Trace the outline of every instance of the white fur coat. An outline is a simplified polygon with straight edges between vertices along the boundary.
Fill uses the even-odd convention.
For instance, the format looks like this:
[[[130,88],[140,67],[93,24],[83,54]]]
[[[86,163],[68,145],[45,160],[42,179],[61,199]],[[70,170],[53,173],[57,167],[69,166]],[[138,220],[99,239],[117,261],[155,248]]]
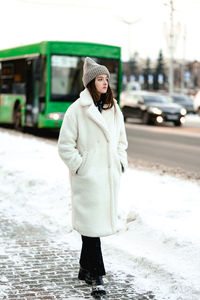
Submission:
[[[71,105],[66,112],[59,135],[58,146],[59,154],[69,169],[72,195],[72,220],[73,228],[78,231],[81,235],[92,237],[98,237],[110,235],[116,232],[117,228],[117,200],[122,169],[126,170],[127,164],[127,155],[126,150],[128,145],[124,125],[123,116],[119,107],[115,99],[115,106],[108,110],[104,110],[100,113],[94,103],[88,89],[86,89],[80,93],[80,98]]]

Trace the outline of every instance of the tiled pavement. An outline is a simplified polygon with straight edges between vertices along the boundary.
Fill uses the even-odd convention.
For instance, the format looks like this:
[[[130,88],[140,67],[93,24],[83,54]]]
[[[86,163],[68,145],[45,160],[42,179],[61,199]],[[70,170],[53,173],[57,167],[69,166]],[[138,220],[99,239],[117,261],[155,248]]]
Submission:
[[[60,241],[56,236],[48,232],[41,226],[35,226],[26,222],[19,224],[10,217],[5,217],[1,211],[0,216],[0,299],[6,299],[15,300],[19,299],[28,300],[34,299],[39,300],[45,299],[51,300],[56,299],[69,300],[93,299],[90,295],[90,287],[77,279],[78,267],[79,269],[78,261],[79,255],[78,251],[70,249],[68,244]],[[118,278],[118,274],[107,271],[105,285],[107,292],[107,297],[101,299],[112,299],[119,300],[128,299],[143,300],[152,299],[156,300],[154,295],[150,292],[142,295],[136,292],[134,288],[134,277],[130,275],[124,274]]]

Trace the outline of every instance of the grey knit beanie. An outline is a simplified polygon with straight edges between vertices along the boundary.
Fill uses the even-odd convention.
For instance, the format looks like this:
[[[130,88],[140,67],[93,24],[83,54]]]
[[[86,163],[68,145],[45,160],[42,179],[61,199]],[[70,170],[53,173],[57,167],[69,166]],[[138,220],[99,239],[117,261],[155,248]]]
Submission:
[[[88,57],[86,57],[84,62],[83,69],[83,75],[82,79],[84,86],[85,87],[86,87],[88,83],[94,79],[95,77],[99,75],[104,74],[108,75],[108,78],[110,78],[110,74],[107,68],[103,65],[97,64],[95,61]]]

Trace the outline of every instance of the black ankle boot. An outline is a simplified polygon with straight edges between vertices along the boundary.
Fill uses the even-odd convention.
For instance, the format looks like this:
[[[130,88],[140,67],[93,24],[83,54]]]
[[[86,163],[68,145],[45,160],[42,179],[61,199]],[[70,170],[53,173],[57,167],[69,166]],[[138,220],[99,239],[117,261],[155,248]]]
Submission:
[[[105,295],[106,293],[104,286],[104,285],[103,281],[102,276],[96,276],[98,277],[94,277],[92,281],[92,290],[91,295],[98,298],[99,297]]]

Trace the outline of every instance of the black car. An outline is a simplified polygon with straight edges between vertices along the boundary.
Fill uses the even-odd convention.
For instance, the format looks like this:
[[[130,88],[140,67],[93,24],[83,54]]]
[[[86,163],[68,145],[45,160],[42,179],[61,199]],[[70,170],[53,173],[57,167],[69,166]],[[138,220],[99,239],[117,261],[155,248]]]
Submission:
[[[187,113],[195,113],[194,110],[193,104],[193,100],[188,96],[184,94],[172,94],[171,97],[173,101],[174,102],[182,106],[186,109]]]
[[[146,92],[138,91],[137,92],[133,91],[125,91],[121,93],[121,100],[120,102],[125,122],[127,118],[136,118],[141,120],[145,124],[161,124],[164,122],[173,122],[175,126],[181,126],[185,121],[186,109],[179,105],[170,101],[166,96],[155,93]]]

